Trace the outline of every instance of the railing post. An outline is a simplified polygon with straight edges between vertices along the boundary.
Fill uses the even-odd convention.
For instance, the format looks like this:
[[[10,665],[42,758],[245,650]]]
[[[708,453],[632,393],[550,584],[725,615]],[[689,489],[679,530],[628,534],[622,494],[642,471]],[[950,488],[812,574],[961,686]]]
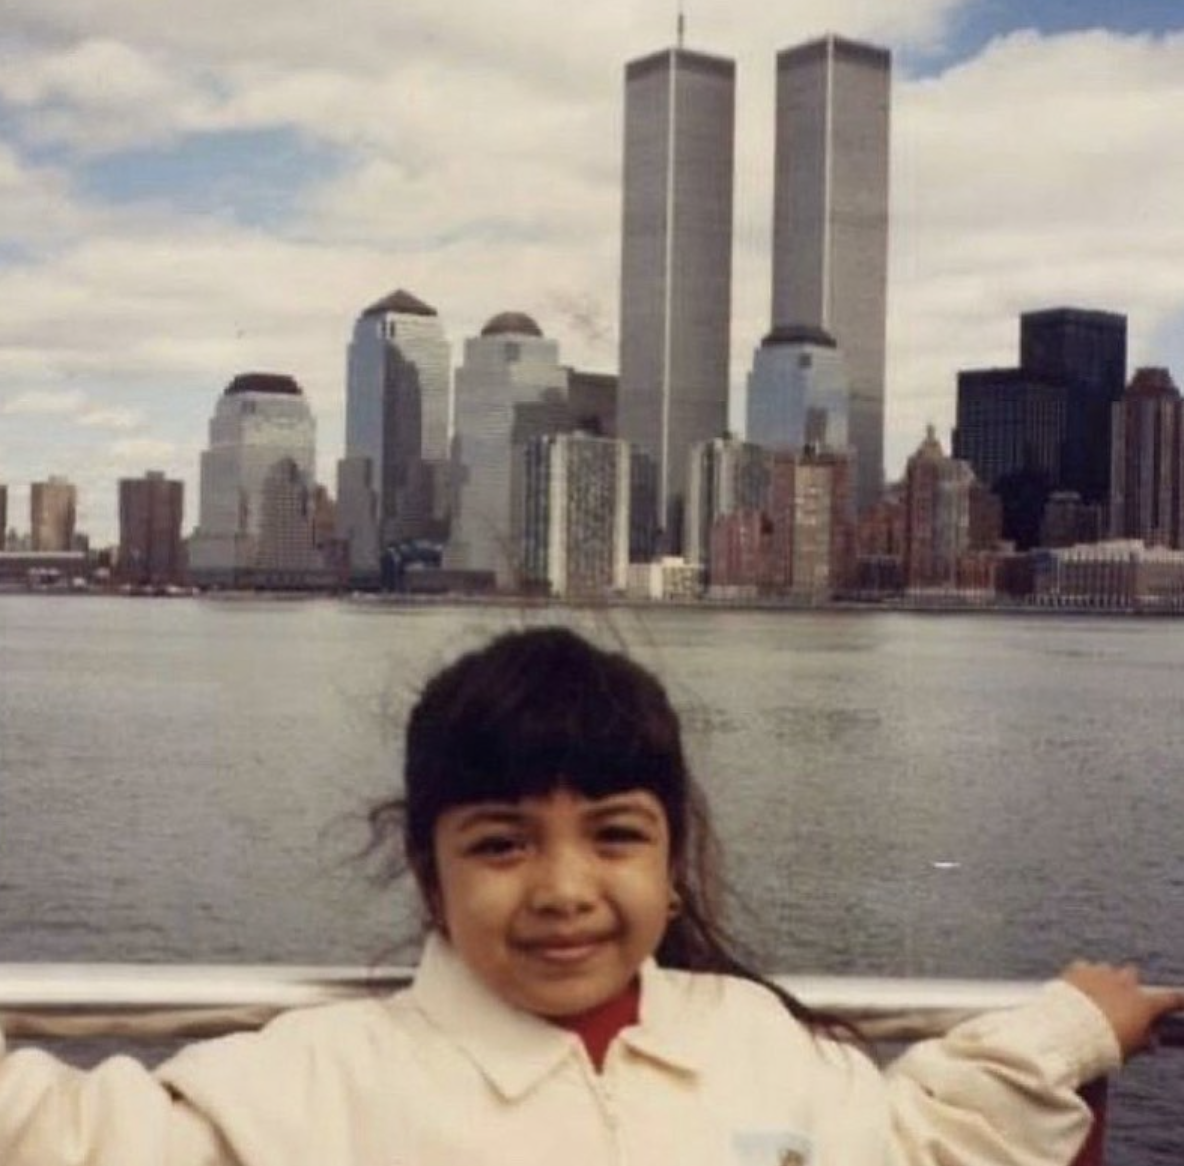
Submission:
[[[1080,1090],[1080,1094],[1089,1106],[1093,1114],[1093,1121],[1088,1137],[1071,1166],[1103,1166],[1108,1088],[1108,1079],[1103,1077],[1089,1083]]]

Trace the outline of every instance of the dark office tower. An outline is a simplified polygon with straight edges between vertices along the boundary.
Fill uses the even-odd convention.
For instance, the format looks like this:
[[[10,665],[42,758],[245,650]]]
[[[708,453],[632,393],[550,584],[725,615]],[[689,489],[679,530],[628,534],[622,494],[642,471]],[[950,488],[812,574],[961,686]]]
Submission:
[[[649,557],[657,550],[681,550],[688,460],[690,445],[719,435],[727,425],[732,249],[735,65],[731,61],[678,48],[666,50],[627,64],[625,84],[623,207],[618,434],[653,461],[656,470],[655,515],[659,546],[634,547],[634,553]]]
[[[166,479],[162,472],[148,471],[143,479],[120,479],[119,488],[120,538],[118,572],[121,581],[138,586],[155,586],[179,582],[185,573],[181,536],[184,487],[182,481]]]
[[[812,326],[833,335],[844,358],[850,388],[849,437],[856,452],[857,506],[862,510],[878,499],[883,479],[883,454],[888,230],[890,53],[879,48],[830,36],[779,53],[777,60],[776,136],[773,241],[773,327]]]
[[[1105,502],[1109,495],[1111,406],[1122,397],[1126,381],[1127,322],[1125,315],[1071,308],[1058,308],[1026,313],[1021,316],[1020,366],[1026,373],[1039,380],[1064,387],[1066,391],[1066,438],[1061,487],[1076,491],[1086,503]]]
[[[1066,430],[1066,389],[1062,384],[1045,382],[1023,369],[1005,368],[960,371],[957,382],[956,425],[953,436],[953,456],[969,462],[977,478],[996,492],[1003,504],[1003,535],[1024,550],[1039,543],[1043,509],[1051,492],[1063,481],[1062,463]]]
[[[1140,368],[1121,398],[1112,408],[1112,466],[1110,500],[1110,535],[1114,538],[1141,539],[1145,544],[1180,548],[1184,543],[1184,419],[1181,395],[1166,368]]]
[[[580,431],[607,437],[617,437],[617,404],[619,387],[618,379],[615,375],[570,369],[568,383],[568,402],[575,428]]]

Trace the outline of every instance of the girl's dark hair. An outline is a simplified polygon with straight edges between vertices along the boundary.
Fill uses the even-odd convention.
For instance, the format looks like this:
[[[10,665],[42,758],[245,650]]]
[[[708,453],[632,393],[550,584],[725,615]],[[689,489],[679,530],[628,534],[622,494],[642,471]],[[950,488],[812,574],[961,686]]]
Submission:
[[[402,855],[391,864],[391,872],[411,867],[429,904],[438,890],[433,845],[436,821],[450,807],[481,801],[512,801],[546,794],[563,785],[591,799],[638,788],[651,792],[664,807],[669,829],[673,886],[681,905],[655,953],[659,963],[672,968],[730,974],[760,983],[774,993],[794,1016],[811,1025],[833,1028],[832,1019],[818,1014],[757,973],[741,955],[722,924],[718,847],[703,794],[689,773],[683,751],[679,719],[657,677],[620,652],[602,650],[565,627],[547,627],[506,633],[444,668],[429,681],[410,716],[406,732],[404,796],[381,803],[370,811],[373,849],[389,845],[400,831]]]

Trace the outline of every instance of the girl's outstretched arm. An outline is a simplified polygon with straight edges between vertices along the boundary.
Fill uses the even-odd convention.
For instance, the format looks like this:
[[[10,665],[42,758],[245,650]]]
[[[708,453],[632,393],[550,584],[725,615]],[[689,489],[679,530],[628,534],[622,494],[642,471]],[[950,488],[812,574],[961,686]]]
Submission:
[[[1070,1161],[1089,1130],[1091,1115],[1077,1091],[1091,1080],[1108,1073],[1152,1041],[1156,1021],[1170,1011],[1184,1007],[1184,992],[1142,989],[1135,968],[1076,962],[1034,1000],[1020,1007],[984,1015],[958,1026],[942,1039],[922,1042],[907,1051],[888,1071],[896,1161],[919,1165],[952,1161],[1019,1166],[1049,1166]]]
[[[954,1162],[986,1166],[1060,1166],[1071,1161],[1090,1130],[1093,1115],[1077,1091],[1087,1082],[1109,1073],[1121,1064],[1122,1050],[1111,1022],[1090,996],[1063,979],[1047,984],[1033,1000],[1019,1007],[984,1014],[957,1026],[944,1037],[912,1045],[887,1071],[893,1150],[891,1162],[920,1166]]]

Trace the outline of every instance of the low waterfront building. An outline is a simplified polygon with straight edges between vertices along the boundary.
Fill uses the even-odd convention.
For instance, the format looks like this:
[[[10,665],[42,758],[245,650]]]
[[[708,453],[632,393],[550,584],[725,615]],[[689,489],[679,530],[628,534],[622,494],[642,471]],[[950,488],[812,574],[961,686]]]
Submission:
[[[162,471],[148,471],[142,479],[120,479],[118,486],[120,537],[117,572],[120,582],[135,587],[157,587],[179,584],[187,575],[182,534],[184,484],[179,480],[166,479]]]
[[[30,526],[32,550],[44,552],[67,552],[75,549],[75,530],[77,499],[76,487],[63,476],[51,475],[47,481],[32,483],[30,494]]]
[[[664,556],[647,562],[629,564],[627,579],[627,594],[633,598],[660,601],[688,601],[700,598],[703,590],[703,569],[697,564],[688,563],[682,556]]]
[[[1125,610],[1136,609],[1184,610],[1184,551],[1160,546],[1149,547],[1137,539],[1108,541],[1038,552],[1034,556],[1034,594],[1036,603],[1047,606],[1090,607]]]

